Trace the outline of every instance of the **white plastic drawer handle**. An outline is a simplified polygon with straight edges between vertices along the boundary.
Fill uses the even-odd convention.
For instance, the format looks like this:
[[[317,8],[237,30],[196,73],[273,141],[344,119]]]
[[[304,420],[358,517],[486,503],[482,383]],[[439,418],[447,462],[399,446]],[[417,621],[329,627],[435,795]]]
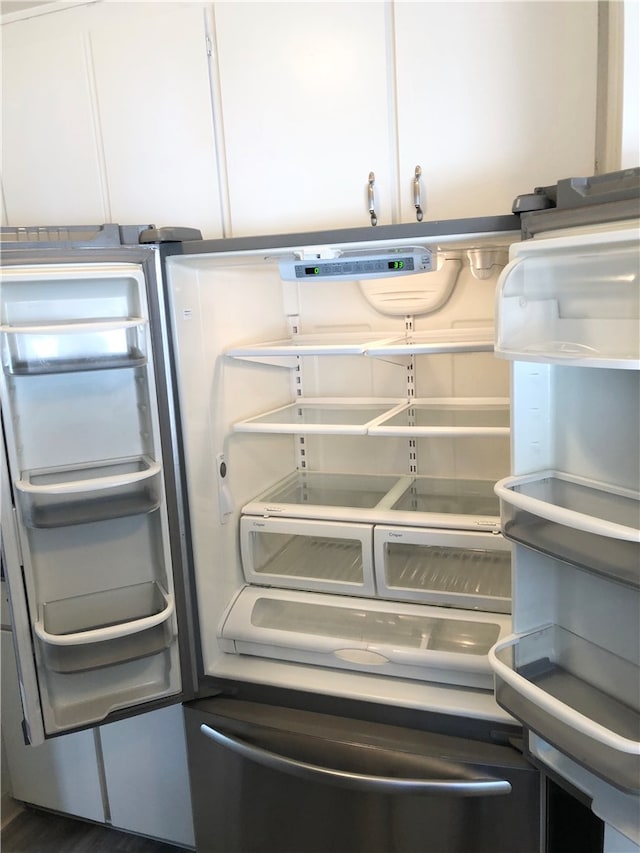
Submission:
[[[159,613],[136,620],[96,629],[60,635],[51,634],[47,632],[41,619],[36,622],[34,626],[35,633],[42,641],[52,645],[61,646],[73,646],[116,639],[138,633],[161,624],[170,618],[174,610],[174,601],[173,596],[162,592],[166,605]]]
[[[308,763],[267,750],[221,732],[202,723],[199,730],[206,736],[223,747],[227,747],[244,758],[255,762],[274,770],[283,772],[313,781],[322,780],[351,789],[372,791],[382,793],[436,793],[462,797],[498,795],[511,793],[511,784],[506,780],[483,776],[470,776],[466,779],[448,780],[390,777],[356,773]]]

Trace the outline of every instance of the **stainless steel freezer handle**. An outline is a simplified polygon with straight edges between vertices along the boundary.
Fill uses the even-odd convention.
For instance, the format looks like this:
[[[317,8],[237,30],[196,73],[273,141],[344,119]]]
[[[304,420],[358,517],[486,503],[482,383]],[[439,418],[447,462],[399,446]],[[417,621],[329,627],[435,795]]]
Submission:
[[[284,772],[313,781],[325,781],[352,789],[380,793],[421,793],[463,797],[502,795],[511,793],[511,784],[507,780],[478,775],[469,772],[468,778],[455,779],[449,780],[393,777],[363,774],[321,766],[293,759],[246,742],[234,736],[228,735],[202,723],[199,730],[206,736],[221,746],[226,747],[243,757],[271,769]]]

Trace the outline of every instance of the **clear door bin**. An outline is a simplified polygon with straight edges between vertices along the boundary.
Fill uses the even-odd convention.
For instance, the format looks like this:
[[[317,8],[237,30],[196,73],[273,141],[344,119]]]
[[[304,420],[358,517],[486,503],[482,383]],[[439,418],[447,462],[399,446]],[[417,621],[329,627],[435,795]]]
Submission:
[[[172,596],[165,593],[154,581],[45,603],[39,607],[39,617],[34,627],[47,668],[57,672],[70,673],[122,663],[157,653],[168,647],[172,640],[169,621],[174,609]]]
[[[124,318],[110,321],[81,321],[54,323],[36,326],[6,325],[1,326],[3,345],[2,357],[5,374],[32,375],[133,367],[146,364],[146,321],[140,318]]]
[[[638,231],[631,229],[602,235],[602,244],[594,243],[593,236],[558,239],[526,241],[514,249],[516,257],[505,269],[498,284],[498,312],[496,354],[512,359],[582,364],[597,367],[613,367],[637,369],[640,365],[640,293],[638,287]]]
[[[638,665],[606,650],[556,625],[551,625],[525,635],[507,638],[491,651],[489,657],[495,676],[496,697],[499,704],[533,731],[577,762],[619,788],[636,792],[640,790],[640,669]]]
[[[159,506],[162,497],[161,466],[147,457],[134,457],[52,469],[41,469],[22,472],[22,478],[15,483],[24,523],[29,527],[48,528],[86,523],[151,512]]]
[[[266,519],[245,515],[241,520],[241,552],[245,577],[248,582],[272,586],[317,590],[347,594],[375,595],[372,553],[372,526],[360,524],[346,524],[298,519]]]
[[[414,600],[437,605],[506,613],[511,613],[511,552],[509,543],[498,534],[457,531],[445,531],[376,526],[374,530],[374,555],[377,589],[383,597],[401,600]]]
[[[251,655],[406,678],[490,689],[493,681],[487,655],[492,645],[509,631],[510,619],[505,616],[406,603],[397,603],[300,591],[268,589],[247,586],[243,588],[224,616],[218,632],[222,647],[227,652]]]
[[[508,538],[551,556],[580,567],[640,588],[640,495],[630,490],[624,490],[591,480],[569,476],[561,472],[548,470],[527,476],[505,478],[496,484],[495,489],[500,501],[503,534]]]

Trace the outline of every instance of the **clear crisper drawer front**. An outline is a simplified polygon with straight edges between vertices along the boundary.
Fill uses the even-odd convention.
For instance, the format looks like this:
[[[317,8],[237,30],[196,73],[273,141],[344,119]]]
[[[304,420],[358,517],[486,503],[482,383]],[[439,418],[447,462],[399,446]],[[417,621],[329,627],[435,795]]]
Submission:
[[[339,593],[371,595],[375,592],[372,561],[372,529],[371,525],[331,523],[299,519],[264,519],[245,515],[241,520],[241,548],[244,573],[248,582],[283,587],[320,590]]]
[[[388,598],[419,601],[446,606],[507,613],[511,612],[511,558],[510,545],[499,534],[407,529],[376,525],[374,532],[374,552],[377,587],[380,594]]]
[[[528,634],[509,638],[495,647],[489,655],[495,675],[496,697],[499,704],[547,741],[588,769],[620,788],[640,791],[640,670],[637,661],[632,662],[610,652],[556,625],[551,625]]]
[[[487,655],[492,645],[509,630],[510,620],[501,615],[474,614],[461,610],[335,596],[318,593],[245,587],[234,601],[224,618],[219,630],[224,649],[231,652],[414,679],[488,688],[492,682]]]
[[[3,350],[3,366],[6,373],[20,375],[32,375],[118,368],[134,367],[146,363],[146,323],[138,317],[108,322],[78,322],[26,327],[16,326],[2,326]]]
[[[507,478],[498,482],[495,487],[500,499],[503,534],[508,538],[551,556],[640,588],[640,496],[636,493],[582,478],[571,477],[561,472],[544,471],[531,475]]]
[[[160,505],[162,494],[160,465],[147,457],[134,457],[52,469],[41,469],[22,472],[22,478],[15,482],[23,520],[28,527],[49,528],[86,523],[151,512]]]
[[[117,664],[155,654],[168,647],[172,639],[168,622],[173,612],[173,600],[154,581],[43,603],[35,627],[46,666],[55,672],[70,673]]]
[[[515,260],[506,267],[498,285],[499,294],[496,353],[510,358],[546,361],[569,361],[595,366],[636,368],[640,363],[640,301],[637,227],[623,231],[594,236],[529,241],[517,247]]]

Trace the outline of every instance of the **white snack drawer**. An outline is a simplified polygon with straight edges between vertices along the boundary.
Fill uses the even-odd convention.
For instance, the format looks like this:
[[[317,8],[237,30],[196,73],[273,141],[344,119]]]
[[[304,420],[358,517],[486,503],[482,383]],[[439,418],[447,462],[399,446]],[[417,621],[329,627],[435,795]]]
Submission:
[[[560,750],[606,780],[623,789],[640,791],[640,668],[637,661],[632,662],[556,625],[549,625],[529,633],[505,638],[490,651],[489,657],[495,676],[496,696],[498,703],[524,724]]]
[[[138,584],[44,603],[38,607],[39,615],[34,627],[46,665],[54,671],[67,673],[116,664],[157,653],[165,649],[171,642],[170,620],[174,611],[173,597],[154,582]]]
[[[89,464],[75,465],[54,469],[36,469],[22,472],[22,478],[15,483],[24,523],[30,527],[47,528],[86,523],[151,512],[159,506],[162,497],[161,476],[161,465],[144,456],[102,461]]]
[[[32,375],[131,367],[146,364],[146,321],[141,318],[126,318],[109,321],[79,321],[33,326],[2,326],[3,349],[2,356],[5,374]]]
[[[492,678],[487,656],[490,648],[498,639],[508,634],[510,623],[509,617],[407,603],[382,601],[310,592],[244,587],[230,606],[219,628],[218,634],[224,651],[237,653],[406,678],[491,689]]]
[[[268,519],[245,515],[241,520],[241,553],[245,577],[248,582],[281,587],[309,589],[348,594],[375,595],[372,552],[372,525],[293,519]]]
[[[481,532],[429,530],[379,525],[374,529],[374,559],[377,588],[380,594],[388,598],[422,601],[430,604],[504,613],[511,613],[511,546],[501,535]]]
[[[637,369],[640,364],[640,301],[637,227],[602,234],[600,238],[589,236],[526,241],[511,250],[516,257],[504,270],[498,283],[496,354],[512,359],[583,364],[593,366]]]

